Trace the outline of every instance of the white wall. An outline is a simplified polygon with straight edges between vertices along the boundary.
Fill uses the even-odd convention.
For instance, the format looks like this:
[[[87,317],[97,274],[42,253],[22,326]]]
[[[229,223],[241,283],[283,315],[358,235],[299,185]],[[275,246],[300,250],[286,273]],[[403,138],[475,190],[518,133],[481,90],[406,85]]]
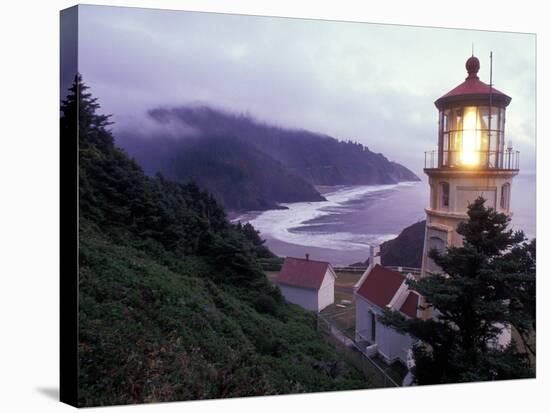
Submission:
[[[513,176],[509,173],[504,173],[499,175],[472,177],[474,176],[462,176],[434,177],[430,178],[431,200],[431,208],[461,214],[465,214],[467,210],[468,202],[473,202],[478,196],[482,196],[487,200],[486,205],[497,209],[498,212],[510,213],[509,208],[501,208],[502,185],[509,183],[513,192]],[[449,207],[442,207],[441,202],[442,197],[441,190],[441,182],[448,182],[450,185]],[[509,207],[509,201],[504,204]]]
[[[368,313],[369,305],[366,300],[362,299],[359,295],[356,294],[356,339],[360,339],[357,335],[359,332],[365,336],[366,338],[370,338],[370,329],[368,329]]]
[[[299,305],[304,308],[308,310],[318,312],[318,302],[317,291],[315,290],[296,287],[283,284],[279,284],[282,293],[286,300],[292,303]]]
[[[390,327],[385,326],[381,323],[377,321],[376,339],[378,346],[378,350],[387,361],[391,361],[399,358],[405,364],[407,360],[407,353],[412,345],[412,339],[407,335],[402,334]]]
[[[385,327],[377,318],[376,325],[376,331],[375,342],[378,347],[378,352],[388,361],[399,359],[405,364],[407,360],[407,353],[412,345],[412,339],[407,335],[402,334],[390,327]],[[360,332],[366,339],[370,341],[372,328],[371,324],[369,311],[372,311],[377,317],[382,314],[382,310],[378,307],[357,294],[356,299],[356,332]]]
[[[334,290],[335,280],[334,276],[330,270],[328,268],[319,291],[318,300],[318,311],[322,310],[329,305],[334,304]]]
[[[318,312],[330,305],[334,303],[334,295],[335,275],[328,268],[319,290],[307,289],[283,284],[279,284],[279,286],[283,295],[288,301],[298,305],[308,310]]]

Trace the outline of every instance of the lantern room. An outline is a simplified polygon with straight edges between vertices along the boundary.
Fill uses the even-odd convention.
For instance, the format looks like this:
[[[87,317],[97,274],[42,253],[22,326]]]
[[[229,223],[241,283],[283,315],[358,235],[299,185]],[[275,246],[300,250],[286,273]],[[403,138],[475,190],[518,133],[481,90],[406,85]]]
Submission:
[[[506,144],[505,139],[505,122],[506,108],[511,101],[510,97],[480,80],[478,76],[480,65],[478,58],[472,56],[466,60],[466,70],[468,74],[464,82],[434,102],[439,111],[438,151],[425,152],[425,168],[480,169],[519,169],[519,153],[513,151],[510,143]]]

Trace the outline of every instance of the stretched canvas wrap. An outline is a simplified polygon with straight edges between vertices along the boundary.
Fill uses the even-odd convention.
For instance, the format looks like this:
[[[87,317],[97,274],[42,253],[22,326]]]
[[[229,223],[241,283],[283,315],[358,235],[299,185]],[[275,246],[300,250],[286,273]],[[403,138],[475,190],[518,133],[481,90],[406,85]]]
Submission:
[[[529,34],[85,5],[61,11],[60,139],[61,148],[61,400],[78,407],[411,386],[535,377],[535,111],[535,35]]]

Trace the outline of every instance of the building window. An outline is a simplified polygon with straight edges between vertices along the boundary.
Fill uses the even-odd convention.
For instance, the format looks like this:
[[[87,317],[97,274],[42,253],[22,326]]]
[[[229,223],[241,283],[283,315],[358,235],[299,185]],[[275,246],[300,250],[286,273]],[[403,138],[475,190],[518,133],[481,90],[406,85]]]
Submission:
[[[450,187],[448,182],[441,182],[440,184],[441,198],[441,206],[445,208],[449,208],[449,201]]]
[[[371,342],[374,343],[375,343],[376,337],[376,318],[375,314],[371,311],[369,311],[370,320],[371,328]]]
[[[433,209],[437,209],[437,193],[435,189],[434,185],[430,184],[430,208]]]
[[[500,207],[505,210],[509,209],[510,205],[510,185],[509,183],[505,183],[501,188],[501,192]]]

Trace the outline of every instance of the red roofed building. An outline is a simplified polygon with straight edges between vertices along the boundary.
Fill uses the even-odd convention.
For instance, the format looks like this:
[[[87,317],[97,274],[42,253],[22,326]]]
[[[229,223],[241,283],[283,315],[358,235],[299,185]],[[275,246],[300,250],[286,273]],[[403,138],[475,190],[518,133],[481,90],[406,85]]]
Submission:
[[[280,288],[283,295],[288,301],[296,304],[308,310],[318,312],[334,302],[334,282],[337,276],[329,262],[310,260],[307,253],[305,259],[299,258],[287,257],[284,262],[281,270],[276,281]]]
[[[407,356],[413,342],[410,336],[403,334],[388,326],[382,324],[379,317],[385,309],[392,309],[400,312],[407,317],[415,319],[418,315],[418,308],[420,301],[419,294],[409,289],[406,282],[407,276],[400,272],[380,265],[379,247],[372,247],[369,259],[369,266],[358,282],[355,287],[356,309],[356,341],[364,346],[368,355],[380,354],[388,363],[399,360],[407,364]]]

